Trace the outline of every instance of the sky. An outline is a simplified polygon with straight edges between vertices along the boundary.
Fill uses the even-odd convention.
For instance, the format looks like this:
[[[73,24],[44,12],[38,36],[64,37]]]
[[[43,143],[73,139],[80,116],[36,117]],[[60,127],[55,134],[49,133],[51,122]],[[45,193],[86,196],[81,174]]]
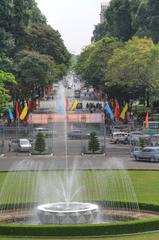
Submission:
[[[82,48],[89,44],[90,44],[92,35],[93,35],[94,26],[100,22],[100,12],[101,4],[102,0],[36,0],[38,6],[47,19],[48,22],[54,29],[59,31],[66,47],[71,53],[78,54],[81,52]],[[109,0],[105,0],[104,2],[109,2]]]

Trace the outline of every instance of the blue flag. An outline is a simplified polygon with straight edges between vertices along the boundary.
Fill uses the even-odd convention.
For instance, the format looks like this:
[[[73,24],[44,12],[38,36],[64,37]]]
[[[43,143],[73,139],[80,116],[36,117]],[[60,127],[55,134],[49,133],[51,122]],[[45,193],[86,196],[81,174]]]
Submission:
[[[65,110],[63,106],[62,105],[61,101],[60,100],[56,100],[55,103],[55,107],[58,113],[63,114],[65,113]]]
[[[114,115],[107,101],[105,104],[105,111],[108,113],[111,120],[114,121]]]
[[[12,112],[9,106],[7,110],[8,112],[8,117],[12,122],[14,119],[14,117]]]

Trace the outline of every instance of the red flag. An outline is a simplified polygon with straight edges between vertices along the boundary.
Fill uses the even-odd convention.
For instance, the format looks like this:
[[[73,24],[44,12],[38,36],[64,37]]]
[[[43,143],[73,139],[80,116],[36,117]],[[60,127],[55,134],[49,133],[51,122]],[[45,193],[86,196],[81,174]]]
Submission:
[[[149,116],[148,112],[146,112],[146,116],[145,120],[146,124],[146,128],[149,128]]]
[[[66,97],[66,111],[68,111],[69,105],[68,97]]]
[[[120,115],[120,111],[119,104],[117,100],[115,100],[115,104],[114,113],[115,119],[118,120]]]
[[[15,110],[16,119],[20,118],[19,117],[19,105],[18,101],[16,101]]]

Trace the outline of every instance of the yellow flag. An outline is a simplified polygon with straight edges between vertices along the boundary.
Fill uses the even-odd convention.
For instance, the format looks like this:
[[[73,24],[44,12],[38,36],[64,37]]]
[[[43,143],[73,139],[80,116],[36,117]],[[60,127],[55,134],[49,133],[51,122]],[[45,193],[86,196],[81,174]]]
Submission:
[[[126,103],[120,115],[120,118],[124,120],[125,118],[126,113],[128,109],[128,103]]]
[[[76,110],[76,108],[78,104],[78,100],[76,99],[75,99],[70,110],[71,113],[75,108]]]
[[[24,120],[27,115],[28,111],[28,107],[26,102],[25,105],[20,115],[20,120]]]

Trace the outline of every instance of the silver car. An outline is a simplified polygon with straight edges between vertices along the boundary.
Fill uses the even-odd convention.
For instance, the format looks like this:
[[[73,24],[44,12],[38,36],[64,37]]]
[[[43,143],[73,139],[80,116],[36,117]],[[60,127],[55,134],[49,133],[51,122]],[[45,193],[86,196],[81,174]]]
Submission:
[[[18,139],[18,149],[17,150],[21,152],[30,152],[32,147],[31,143],[30,143],[29,139],[24,139],[20,138],[22,139]]]
[[[72,131],[68,133],[68,138],[73,139],[88,139],[90,135],[91,134],[80,130],[72,130]]]
[[[144,147],[143,149],[139,151],[135,151],[132,153],[136,161],[137,160],[144,160],[156,162],[159,162],[159,147]]]

